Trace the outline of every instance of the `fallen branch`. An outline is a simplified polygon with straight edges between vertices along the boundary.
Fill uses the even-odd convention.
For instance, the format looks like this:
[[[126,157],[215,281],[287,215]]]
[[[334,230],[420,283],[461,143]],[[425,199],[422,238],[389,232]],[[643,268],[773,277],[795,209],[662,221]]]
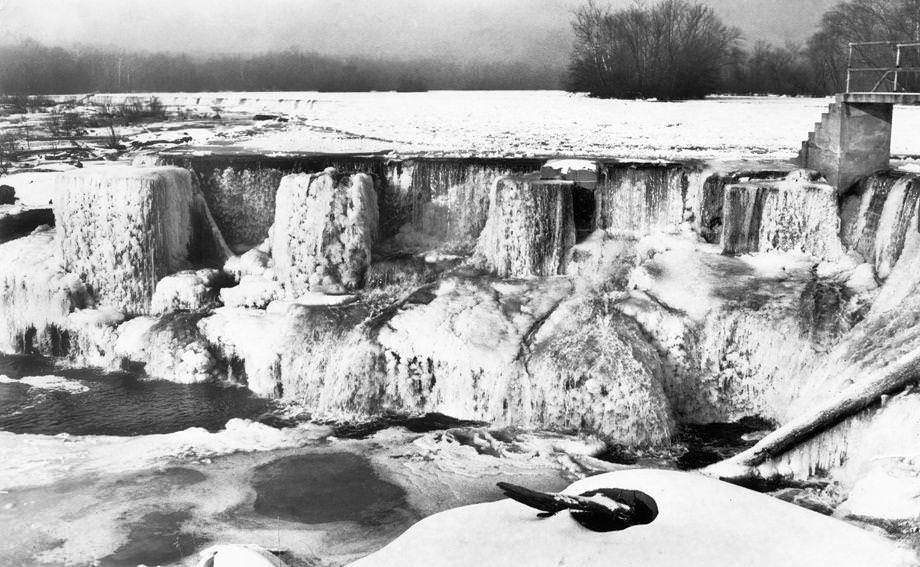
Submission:
[[[725,476],[750,475],[755,473],[752,468],[759,466],[769,459],[779,456],[863,410],[879,400],[883,395],[896,393],[917,380],[920,373],[920,356],[915,352],[909,354],[877,371],[811,410],[787,423],[765,437],[753,447],[725,461],[706,467],[705,472],[714,476]]]

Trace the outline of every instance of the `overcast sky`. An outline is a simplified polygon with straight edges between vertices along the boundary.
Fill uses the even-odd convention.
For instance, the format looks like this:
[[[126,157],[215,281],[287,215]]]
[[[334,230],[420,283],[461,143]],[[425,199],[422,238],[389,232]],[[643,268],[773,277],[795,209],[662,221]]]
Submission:
[[[27,36],[52,45],[94,44],[155,51],[165,50],[198,53],[253,52],[294,47],[330,54],[410,58],[429,56],[461,60],[543,59],[548,63],[564,61],[570,45],[569,25],[570,13],[582,0],[0,0],[0,38],[16,41]],[[811,34],[823,11],[837,0],[703,0],[716,9],[727,23],[741,27],[749,40],[764,39],[777,43],[804,40]],[[632,0],[611,0],[614,6],[626,5]]]

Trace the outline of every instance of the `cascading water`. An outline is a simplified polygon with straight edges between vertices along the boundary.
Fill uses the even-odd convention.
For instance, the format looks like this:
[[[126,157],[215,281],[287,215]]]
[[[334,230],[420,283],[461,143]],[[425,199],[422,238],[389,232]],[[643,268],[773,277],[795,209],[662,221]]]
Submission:
[[[850,207],[844,206],[843,226],[841,232],[844,244],[858,252],[875,267],[877,276],[881,279],[887,278],[900,256],[903,248],[909,223],[920,196],[920,180],[912,175],[889,172],[869,176],[860,182],[857,195],[851,198]]]
[[[596,190],[596,227],[607,231],[610,236],[635,238],[653,232],[676,232],[685,219],[685,212],[689,181],[688,169],[678,165],[649,166],[635,165],[626,166],[608,165]]]

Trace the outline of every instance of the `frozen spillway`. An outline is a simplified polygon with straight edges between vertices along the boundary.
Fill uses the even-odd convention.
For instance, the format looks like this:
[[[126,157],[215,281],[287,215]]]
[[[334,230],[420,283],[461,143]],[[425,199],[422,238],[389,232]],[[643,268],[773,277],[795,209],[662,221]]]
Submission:
[[[371,247],[377,237],[378,225],[377,195],[371,177],[365,174],[342,176],[332,169],[325,173],[292,175],[284,177],[278,192],[278,204],[272,236],[272,256],[276,273],[287,294],[292,298],[309,291],[332,291],[336,288],[354,289],[362,286],[367,268],[371,260]]]
[[[0,351],[7,353],[37,351],[47,355],[60,354],[60,331],[66,328],[68,314],[74,309],[82,307],[87,299],[86,289],[78,277],[63,271],[57,259],[54,231],[49,229],[36,232],[31,235],[0,245],[0,341]]]
[[[605,230],[612,236],[636,238],[654,232],[676,232],[688,218],[693,202],[697,199],[690,192],[697,192],[701,184],[696,170],[676,164],[610,164],[604,168],[602,177],[595,191],[596,201],[596,228]]]
[[[920,197],[920,182],[917,177],[893,172],[874,174],[862,180],[858,186],[860,192],[844,201],[842,234],[845,244],[858,252],[869,262],[873,264],[880,279],[886,279],[901,255],[909,225]]]
[[[423,159],[419,158],[388,164],[388,190],[380,208],[384,219],[384,234],[394,229],[403,231],[400,238],[406,245],[444,242],[464,248],[472,247],[486,223],[489,211],[490,192],[497,180],[507,175],[529,173],[539,170],[543,161],[530,159]]]
[[[724,192],[722,246],[727,253],[740,253],[782,251],[802,252],[818,258],[837,259],[843,251],[838,234],[840,229],[835,188],[824,184],[790,180],[777,180],[745,183],[727,186]]]
[[[501,178],[493,186],[489,202],[489,218],[478,242],[477,251],[488,267],[502,277],[551,276],[565,273],[565,262],[569,249],[574,245],[576,236],[573,208],[573,189],[571,181],[540,180],[538,175],[531,176]]]
[[[188,171],[173,167],[137,168],[120,166],[77,170],[60,175],[57,180],[54,207],[61,261],[66,270],[78,275],[87,285],[98,302],[128,313],[148,313],[156,284],[162,278],[183,268],[188,255],[192,232],[192,187]]]

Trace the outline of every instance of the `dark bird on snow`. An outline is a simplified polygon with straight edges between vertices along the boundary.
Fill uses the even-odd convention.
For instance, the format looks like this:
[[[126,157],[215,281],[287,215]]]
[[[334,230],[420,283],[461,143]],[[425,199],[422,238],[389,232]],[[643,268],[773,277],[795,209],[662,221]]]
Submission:
[[[636,525],[649,524],[658,516],[658,508],[654,499],[641,491],[627,489],[605,488],[588,491],[576,496],[557,493],[546,493],[499,481],[496,485],[510,498],[528,506],[542,511],[538,517],[549,517],[567,509],[578,523],[591,530],[600,532],[617,531]]]

